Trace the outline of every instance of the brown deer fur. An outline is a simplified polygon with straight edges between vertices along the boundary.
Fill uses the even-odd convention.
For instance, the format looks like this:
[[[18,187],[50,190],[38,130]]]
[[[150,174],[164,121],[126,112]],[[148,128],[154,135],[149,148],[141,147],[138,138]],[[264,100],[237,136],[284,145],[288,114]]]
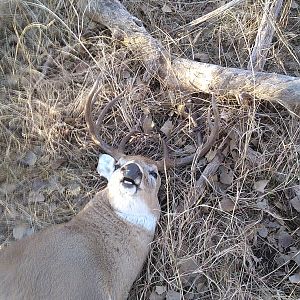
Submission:
[[[19,241],[0,251],[0,299],[101,299],[126,299],[129,291],[134,281],[141,270],[149,251],[149,245],[153,239],[155,226],[150,230],[139,224],[134,224],[117,215],[118,202],[111,200],[120,192],[120,201],[127,201],[120,191],[124,188],[119,180],[121,171],[117,170],[108,175],[108,186],[97,194],[76,217],[67,223],[53,226],[32,236]],[[120,159],[119,164],[124,167],[129,162],[135,162],[142,172],[142,181],[134,194],[130,193],[130,197],[146,206],[151,216],[157,221],[159,217],[160,210],[157,195],[160,184],[159,174],[154,181],[149,172],[153,171],[157,172],[156,166],[143,157],[126,157]]]

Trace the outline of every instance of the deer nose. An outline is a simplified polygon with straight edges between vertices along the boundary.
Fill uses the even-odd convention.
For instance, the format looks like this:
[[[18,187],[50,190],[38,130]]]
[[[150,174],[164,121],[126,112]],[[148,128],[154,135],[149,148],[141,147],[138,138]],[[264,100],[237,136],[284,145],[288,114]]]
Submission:
[[[142,176],[142,173],[138,165],[134,163],[129,163],[121,168],[121,170],[123,173],[124,177],[128,178],[134,181],[138,180],[137,179],[141,180]]]

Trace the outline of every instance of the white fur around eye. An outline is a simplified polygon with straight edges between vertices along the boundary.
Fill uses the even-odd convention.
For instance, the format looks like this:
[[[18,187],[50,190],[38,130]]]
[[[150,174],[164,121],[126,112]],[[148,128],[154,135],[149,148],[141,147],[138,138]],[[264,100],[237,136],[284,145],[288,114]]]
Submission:
[[[97,172],[100,174],[98,175],[105,177],[109,181],[115,169],[115,159],[109,155],[105,154],[100,154],[99,157],[97,169]]]

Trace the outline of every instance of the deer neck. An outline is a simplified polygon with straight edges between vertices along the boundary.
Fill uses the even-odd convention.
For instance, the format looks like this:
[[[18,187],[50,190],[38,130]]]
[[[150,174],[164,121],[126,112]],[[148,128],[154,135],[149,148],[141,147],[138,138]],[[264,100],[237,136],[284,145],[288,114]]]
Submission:
[[[151,233],[154,233],[156,226],[157,220],[155,216],[151,214],[152,215],[139,215],[130,213],[126,213],[118,211],[116,211],[116,214],[123,220],[131,224],[132,225],[140,227]]]
[[[145,230],[149,234],[153,235],[154,233],[159,216],[159,214],[155,214],[151,212],[147,205],[143,202],[139,201],[133,201],[132,197],[124,197],[115,199],[109,194],[108,189],[104,189],[92,199],[78,215],[78,216],[86,218],[87,221],[94,223],[95,227],[99,219],[99,214],[101,214],[109,223],[114,222],[114,215],[120,220],[125,222],[138,228]]]
[[[124,221],[130,224],[141,228],[152,234],[154,233],[158,219],[158,216],[154,214],[146,203],[146,202],[141,199],[137,196],[127,195],[122,195],[122,197],[116,196],[110,193],[109,200],[110,204],[113,209],[118,216],[120,218]]]

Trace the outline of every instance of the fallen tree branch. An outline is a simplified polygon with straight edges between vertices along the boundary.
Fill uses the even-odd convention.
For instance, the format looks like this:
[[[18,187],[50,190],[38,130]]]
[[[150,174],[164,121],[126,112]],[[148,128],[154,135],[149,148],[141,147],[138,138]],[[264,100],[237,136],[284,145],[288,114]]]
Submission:
[[[264,8],[264,13],[259,27],[254,46],[251,54],[247,69],[257,71],[263,71],[264,67],[267,57],[268,52],[272,42],[273,36],[275,31],[276,21],[280,12],[282,6],[283,0],[278,0],[274,1],[266,0]]]
[[[162,62],[162,58],[168,55],[159,42],[148,33],[139,19],[131,15],[123,5],[118,0],[79,0],[77,5],[81,11],[94,21],[102,24],[111,30],[113,38],[120,41],[133,52],[138,54],[140,59],[144,62],[146,68],[146,72],[144,76],[145,81],[149,80],[152,75],[156,74]]]
[[[221,66],[197,62],[186,59],[177,58],[173,61],[171,66],[167,71],[163,70],[166,83],[171,86],[185,89],[194,92],[200,91],[208,93],[215,93],[221,95],[232,94],[230,95],[247,94],[253,97],[270,101],[277,101],[282,104],[300,104],[300,78],[283,75],[274,73],[258,72],[234,68],[221,67]]]
[[[259,72],[253,72],[245,70],[232,68],[225,68],[217,65],[207,64],[179,58],[172,61],[159,42],[150,35],[143,26],[141,21],[131,15],[119,1],[115,0],[80,0],[78,3],[80,9],[95,21],[99,22],[106,26],[111,30],[114,37],[119,40],[131,50],[140,53],[140,57],[148,69],[146,79],[154,76],[156,71],[163,79],[165,84],[174,87],[196,92],[200,91],[209,93],[224,94],[231,94],[235,95],[243,93],[249,94],[250,96],[271,101],[277,101],[284,105],[295,104],[299,104],[300,100],[300,78],[282,75]]]

